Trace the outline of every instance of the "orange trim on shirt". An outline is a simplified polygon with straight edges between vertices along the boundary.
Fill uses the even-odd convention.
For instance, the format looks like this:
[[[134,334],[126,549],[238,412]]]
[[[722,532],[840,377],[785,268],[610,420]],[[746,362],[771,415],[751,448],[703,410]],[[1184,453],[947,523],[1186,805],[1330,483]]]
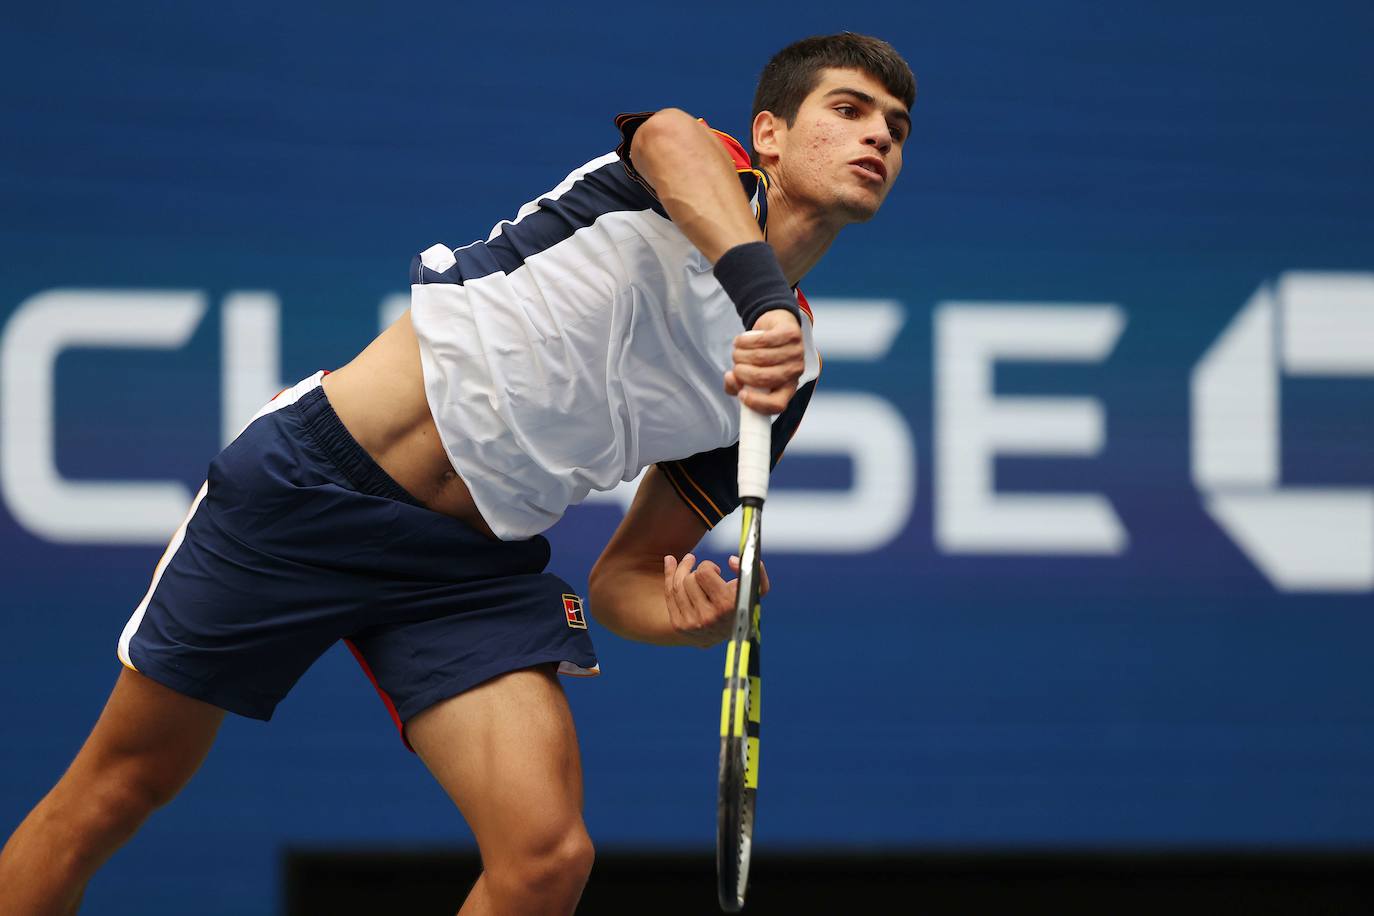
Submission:
[[[751,158],[741,143],[732,136],[724,132],[711,127],[704,119],[697,119],[715,134],[730,155],[738,171],[754,171]]]
[[[697,119],[705,126],[715,134],[731,157],[736,167],[737,174],[752,174],[764,184],[765,190],[768,186],[768,180],[766,174],[761,170],[753,167],[751,158],[741,143],[729,134],[709,126],[704,119]]]
[[[661,465],[665,477],[685,504],[696,513],[708,529],[712,528],[713,524],[705,514],[691,499],[674,478],[669,465],[665,463]]]
[[[722,512],[714,503],[709,496],[693,479],[683,466],[680,465],[676,468],[683,476],[702,497],[717,515],[717,521],[724,517],[726,513]]]

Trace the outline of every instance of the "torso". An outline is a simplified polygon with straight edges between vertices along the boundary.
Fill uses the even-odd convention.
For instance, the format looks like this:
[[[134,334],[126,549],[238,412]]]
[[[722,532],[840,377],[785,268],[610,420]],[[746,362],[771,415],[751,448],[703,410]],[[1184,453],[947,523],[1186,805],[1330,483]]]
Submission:
[[[459,519],[490,537],[496,537],[478,510],[465,483],[454,470],[444,450],[425,393],[418,345],[408,311],[347,365],[323,377],[324,391],[344,426],[378,465],[419,502],[432,510]]]
[[[457,248],[437,243],[419,254],[411,269],[411,315],[430,409],[445,452],[494,532],[505,540],[525,539],[546,530],[592,490],[605,491],[633,478],[646,466],[728,446],[738,437],[739,404],[723,392],[722,377],[731,366],[732,342],[742,329],[736,308],[713,275],[711,263],[667,217],[658,201],[630,175],[623,160],[612,152],[575,169],[563,182],[493,228],[487,239]],[[749,171],[744,189],[753,191],[761,215],[764,205],[762,180]]]
[[[741,330],[737,310],[712,273],[712,265],[671,222],[660,204],[614,152],[580,166],[553,190],[521,207],[515,218],[498,223],[486,240],[455,248],[436,243],[411,263],[411,311],[348,366],[326,379],[326,390],[343,422],[380,466],[423,504],[506,540],[529,538],[545,530],[592,490],[608,490],[652,464],[717,450],[738,439],[739,404],[722,390],[734,338]],[[730,140],[744,191],[751,196],[762,229],[766,216],[766,178],[748,167],[748,155]],[[820,370],[807,321],[802,324],[807,357],[806,382]]]

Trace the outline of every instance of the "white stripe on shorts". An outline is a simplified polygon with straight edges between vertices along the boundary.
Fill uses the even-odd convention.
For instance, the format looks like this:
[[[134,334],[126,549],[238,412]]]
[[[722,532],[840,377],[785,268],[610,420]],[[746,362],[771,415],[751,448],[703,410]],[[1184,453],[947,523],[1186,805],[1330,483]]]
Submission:
[[[124,628],[118,644],[118,655],[122,663],[130,669],[138,671],[129,656],[129,645],[131,640],[141,623],[151,599],[169,562],[183,541],[186,529],[193,515],[207,493],[208,483],[202,485],[190,508],[188,514],[174,534],[156,568],[150,587]]]
[[[128,668],[138,671],[129,654],[130,642],[141,624],[152,597],[170,561],[182,543],[188,526],[197,509],[207,494],[208,482],[202,485],[185,518],[172,537],[155,570],[150,587],[126,624],[119,641],[117,652],[120,661]],[[296,385],[280,393],[257,412],[245,427],[261,417],[293,404],[303,395],[321,384],[324,372],[320,371],[306,378]]]

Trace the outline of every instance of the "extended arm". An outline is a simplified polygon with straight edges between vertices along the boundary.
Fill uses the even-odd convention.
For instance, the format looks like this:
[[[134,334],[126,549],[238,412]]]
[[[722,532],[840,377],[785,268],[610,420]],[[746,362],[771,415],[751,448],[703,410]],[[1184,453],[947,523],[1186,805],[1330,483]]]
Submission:
[[[735,580],[725,581],[717,564],[706,560],[697,565],[691,551],[707,530],[705,524],[680,499],[657,466],[649,468],[630,509],[589,574],[590,611],[603,626],[625,638],[662,645],[712,646],[730,636],[735,599]]]

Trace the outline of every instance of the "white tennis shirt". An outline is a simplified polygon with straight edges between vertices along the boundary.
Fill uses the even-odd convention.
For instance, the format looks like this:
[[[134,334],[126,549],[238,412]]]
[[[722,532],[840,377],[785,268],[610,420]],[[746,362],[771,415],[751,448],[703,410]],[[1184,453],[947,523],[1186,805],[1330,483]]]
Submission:
[[[734,305],[713,276],[712,266],[667,217],[654,196],[630,175],[620,157],[614,152],[581,166],[550,192],[522,207],[514,219],[497,223],[486,240],[456,249],[434,244],[412,264],[411,318],[419,341],[427,397],[446,453],[493,531],[504,540],[527,538],[548,528],[590,491],[610,489],[657,461],[682,458],[731,444],[739,438],[739,404],[723,391],[723,375],[731,366],[732,341],[744,329]],[[820,373],[809,318],[802,321],[806,355],[805,383]],[[765,218],[765,181],[755,180],[754,206]]]

